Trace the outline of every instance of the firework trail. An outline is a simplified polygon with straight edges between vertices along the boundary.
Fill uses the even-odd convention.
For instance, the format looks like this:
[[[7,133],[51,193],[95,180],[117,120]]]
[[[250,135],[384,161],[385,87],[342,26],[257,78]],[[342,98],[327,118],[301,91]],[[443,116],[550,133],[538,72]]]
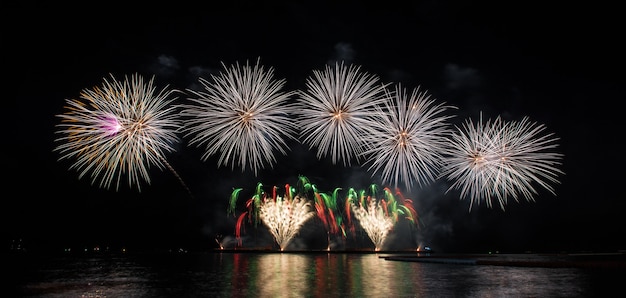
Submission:
[[[358,159],[369,143],[363,142],[364,136],[371,134],[374,127],[378,125],[375,107],[383,102],[385,84],[379,84],[379,77],[361,71],[359,66],[352,65],[348,67],[337,62],[333,67],[327,65],[324,71],[314,70],[313,75],[308,78],[306,82],[307,89],[299,92],[297,119],[303,137],[302,142],[312,148],[316,147],[318,160],[330,154],[332,162],[336,164],[341,161],[345,165],[350,165],[352,159]]]
[[[258,183],[254,195],[247,200],[245,204],[247,209],[238,217],[235,228],[235,235],[239,246],[242,246],[242,233],[244,230],[246,218],[248,222],[256,227],[260,221],[259,214],[259,210],[260,206],[267,196],[263,188],[262,183]],[[228,214],[236,215],[237,203],[240,193],[244,188],[235,188],[231,194],[228,209]],[[276,196],[276,187],[274,187],[272,197]]]
[[[105,78],[102,87],[82,90],[79,99],[66,99],[65,113],[57,115],[61,120],[56,133],[62,135],[54,140],[60,144],[53,149],[61,154],[60,159],[74,159],[70,169],[75,169],[79,174],[79,179],[89,174],[93,184],[98,183],[100,187],[108,189],[114,184],[117,191],[124,178],[131,188],[135,186],[141,192],[140,182],[150,183],[149,169],[153,165],[161,169],[165,166],[178,178],[188,192],[190,191],[180,177],[165,159],[164,153],[174,151],[172,145],[178,141],[176,133],[181,126],[174,108],[170,104],[176,99],[172,96],[174,92],[166,87],[157,93],[153,83],[154,77],[145,83],[143,77],[135,75],[118,82],[111,74],[111,82]]]
[[[235,64],[228,68],[222,63],[224,70],[217,76],[212,75],[210,81],[199,77],[199,82],[204,86],[205,91],[188,90],[195,98],[188,99],[192,103],[182,105],[181,115],[185,120],[183,130],[185,137],[191,137],[190,144],[206,149],[201,159],[205,161],[211,156],[219,154],[218,166],[240,167],[243,173],[248,167],[257,175],[258,171],[268,165],[272,167],[276,163],[275,150],[286,156],[288,146],[284,139],[296,139],[297,129],[292,118],[294,104],[289,98],[297,92],[282,92],[285,80],[275,80],[273,67],[266,70],[258,62],[255,66]]]
[[[443,158],[442,153],[445,147],[450,130],[447,122],[452,116],[445,113],[454,107],[435,102],[427,92],[420,91],[419,87],[415,88],[409,96],[406,90],[398,83],[393,91],[386,89],[388,99],[379,109],[378,125],[372,134],[366,137],[371,146],[364,154],[367,158],[365,165],[369,165],[368,170],[374,173],[381,173],[382,184],[392,185],[397,188],[402,183],[409,191],[414,183],[423,186],[435,180],[439,172]]]
[[[474,124],[470,118],[453,134],[449,141],[441,176],[454,181],[448,190],[461,189],[461,198],[470,197],[470,211],[474,204],[479,205],[483,200],[490,209],[496,200],[503,211],[510,197],[517,201],[522,197],[529,201],[534,201],[534,197],[537,193],[536,186],[540,186],[555,195],[552,183],[559,183],[558,176],[563,173],[559,168],[563,155],[552,151],[558,146],[558,139],[551,133],[545,133],[545,126],[531,121],[526,116],[520,121],[507,122],[498,117],[494,120],[489,120],[483,123],[481,114],[479,123]]]
[[[310,183],[307,177],[303,176],[299,177],[298,189],[300,194],[308,199],[313,198],[315,210],[318,218],[326,230],[327,234],[327,250],[331,250],[331,235],[341,234],[344,240],[346,237],[345,227],[343,223],[343,218],[340,213],[341,209],[337,208],[340,204],[338,202],[340,188],[336,188],[331,194],[320,192],[315,184]]]
[[[351,226],[355,227],[349,212],[353,212],[354,217],[365,231],[375,246],[375,251],[381,251],[387,237],[401,217],[399,216],[404,214],[404,218],[415,224],[417,217],[417,213],[413,206],[412,200],[404,198],[400,192],[396,191],[397,195],[401,196],[401,203],[397,200],[389,188],[383,188],[383,198],[376,198],[380,194],[376,184],[371,184],[369,192],[366,189],[359,192],[350,188],[345,204],[346,213]]]

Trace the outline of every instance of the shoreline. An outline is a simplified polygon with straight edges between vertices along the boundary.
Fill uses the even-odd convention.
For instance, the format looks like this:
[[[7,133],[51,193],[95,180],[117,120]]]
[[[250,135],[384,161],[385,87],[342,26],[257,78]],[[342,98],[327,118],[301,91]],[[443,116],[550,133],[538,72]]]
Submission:
[[[614,269],[626,270],[626,251],[608,252],[541,253],[537,252],[513,253],[439,253],[431,251],[387,250],[378,251],[370,250],[329,250],[325,249],[313,250],[287,250],[283,251],[268,249],[239,248],[235,249],[222,249],[217,248],[201,251],[171,250],[123,251],[90,251],[72,252],[14,251],[4,255],[8,257],[17,257],[16,260],[32,257],[43,257],[47,255],[84,257],[101,257],[163,254],[170,255],[203,254],[307,254],[313,255],[318,254],[336,255],[347,254],[376,254],[381,259],[388,261],[413,262],[445,264],[527,267],[562,268],[581,268]]]

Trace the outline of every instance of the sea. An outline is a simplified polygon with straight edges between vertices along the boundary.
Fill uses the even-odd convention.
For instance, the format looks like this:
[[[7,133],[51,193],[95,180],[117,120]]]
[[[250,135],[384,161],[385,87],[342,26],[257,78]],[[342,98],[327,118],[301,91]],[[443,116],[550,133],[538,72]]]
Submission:
[[[230,251],[220,249],[203,252],[171,251],[133,253],[119,252],[72,254],[14,253],[4,254],[3,279],[9,285],[4,287],[3,297],[610,297],[623,294],[626,281],[626,264],[624,254],[495,254],[481,255],[461,254],[457,255],[416,252],[334,252],[330,251],[304,252]]]

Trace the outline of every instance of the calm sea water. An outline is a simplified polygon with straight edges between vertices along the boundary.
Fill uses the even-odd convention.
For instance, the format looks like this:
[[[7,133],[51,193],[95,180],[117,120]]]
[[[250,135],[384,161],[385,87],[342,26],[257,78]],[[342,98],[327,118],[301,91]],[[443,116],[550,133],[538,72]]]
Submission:
[[[625,277],[623,269],[603,268],[557,268],[398,261],[386,259],[387,254],[365,253],[242,253],[218,252],[198,253],[103,254],[99,255],[59,255],[51,256],[20,254],[8,255],[3,266],[9,285],[4,297],[369,297],[595,297],[623,293]]]

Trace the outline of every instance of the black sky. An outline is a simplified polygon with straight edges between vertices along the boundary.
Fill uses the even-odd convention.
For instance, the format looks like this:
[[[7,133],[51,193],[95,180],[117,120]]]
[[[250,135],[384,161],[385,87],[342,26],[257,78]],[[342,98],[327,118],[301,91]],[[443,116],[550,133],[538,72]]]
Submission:
[[[445,193],[445,181],[406,195],[415,200],[425,226],[420,235],[424,242],[442,251],[611,251],[626,249],[626,232],[622,217],[626,211],[624,177],[622,102],[624,98],[623,22],[617,8],[600,2],[552,4],[532,1],[414,1],[404,4],[388,1],[365,4],[358,1],[308,1],[232,1],[228,4],[156,5],[136,9],[106,1],[95,7],[52,4],[1,4],[1,44],[3,64],[3,100],[8,101],[2,150],[3,185],[2,240],[6,243],[19,238],[32,247],[88,246],[92,245],[212,248],[215,234],[233,234],[234,220],[225,214],[231,189],[241,187],[252,189],[258,181],[270,186],[296,182],[297,175],[307,175],[318,187],[329,189],[369,183],[371,179],[364,168],[336,166],[302,147],[296,147],[273,168],[264,170],[259,176],[217,167],[214,161],[201,162],[199,151],[183,144],[168,160],[193,192],[192,199],[170,171],[154,171],[151,184],[140,193],[123,188],[118,192],[99,189],[68,170],[69,164],[53,152],[56,115],[62,113],[65,99],[78,97],[81,90],[99,85],[110,74],[120,77],[136,73],[154,77],[158,86],[182,89],[197,87],[197,78],[220,70],[222,62],[229,64],[260,58],[263,65],[274,68],[277,78],[287,79],[286,89],[304,88],[304,82],[313,69],[322,69],[327,62],[342,60],[354,63],[387,82],[399,82],[410,88],[421,86],[435,98],[458,107],[457,121],[482,115],[519,121],[524,115],[543,125],[561,139],[559,150],[564,154],[562,183],[556,186],[557,196],[541,192],[535,202],[510,203],[505,211],[482,207],[468,213],[469,201]]]

